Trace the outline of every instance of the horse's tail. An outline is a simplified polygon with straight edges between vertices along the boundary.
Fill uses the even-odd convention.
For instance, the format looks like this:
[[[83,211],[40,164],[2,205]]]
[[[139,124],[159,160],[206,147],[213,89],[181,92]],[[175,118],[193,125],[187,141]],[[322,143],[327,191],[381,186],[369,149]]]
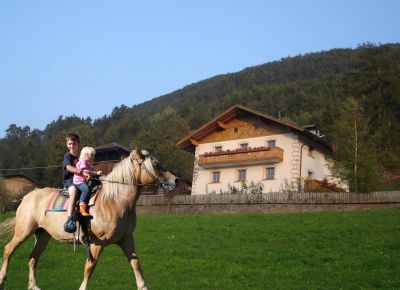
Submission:
[[[14,217],[15,218],[8,219],[1,223],[0,226],[0,240],[9,239],[14,235],[15,228],[16,222],[16,218]]]

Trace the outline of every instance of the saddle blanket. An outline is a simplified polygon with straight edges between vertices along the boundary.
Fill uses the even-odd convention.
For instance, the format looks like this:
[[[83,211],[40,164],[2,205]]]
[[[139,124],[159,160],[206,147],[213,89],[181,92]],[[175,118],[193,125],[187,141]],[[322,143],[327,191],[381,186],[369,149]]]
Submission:
[[[55,191],[51,196],[49,199],[49,200],[48,204],[46,208],[46,212],[53,211],[66,211],[70,200],[69,197],[69,196],[63,194],[62,191]]]
[[[69,205],[70,199],[68,195],[67,195],[62,191],[54,191],[56,192],[52,193],[46,208],[46,213],[49,212],[58,212],[67,211],[68,203]],[[93,195],[92,195],[89,202],[89,206],[90,206],[94,205],[96,197],[97,197],[97,193]]]

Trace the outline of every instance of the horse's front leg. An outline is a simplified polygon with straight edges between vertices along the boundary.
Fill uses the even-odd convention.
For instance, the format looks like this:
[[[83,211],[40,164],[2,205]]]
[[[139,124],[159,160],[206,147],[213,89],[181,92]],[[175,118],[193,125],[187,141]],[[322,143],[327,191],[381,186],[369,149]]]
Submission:
[[[147,289],[143,275],[142,271],[140,267],[139,260],[135,253],[135,249],[134,240],[132,236],[127,236],[119,243],[118,244],[128,259],[133,269],[135,276],[138,290],[147,290]]]
[[[50,238],[50,236],[45,230],[41,229],[39,229],[35,234],[36,242],[29,259],[29,278],[28,289],[36,290],[40,290],[36,283],[36,269],[38,261],[41,255],[46,248]]]
[[[80,290],[86,290],[87,288],[88,282],[94,270],[102,250],[103,250],[103,246],[101,243],[96,245],[96,244],[91,243],[90,246],[90,250],[92,258],[91,260],[86,260],[86,262],[84,270],[84,279],[79,289]]]

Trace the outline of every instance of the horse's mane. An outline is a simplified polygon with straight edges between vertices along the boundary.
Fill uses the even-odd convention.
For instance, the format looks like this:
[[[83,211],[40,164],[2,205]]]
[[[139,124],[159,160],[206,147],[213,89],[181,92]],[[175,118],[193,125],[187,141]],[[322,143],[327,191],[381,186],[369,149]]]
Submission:
[[[113,199],[117,201],[120,200],[126,199],[128,193],[132,192],[132,188],[133,190],[137,184],[137,167],[135,163],[131,161],[131,158],[135,158],[130,156],[121,161],[115,165],[113,169],[109,174],[102,178],[103,182],[103,186],[101,196],[105,199]]]

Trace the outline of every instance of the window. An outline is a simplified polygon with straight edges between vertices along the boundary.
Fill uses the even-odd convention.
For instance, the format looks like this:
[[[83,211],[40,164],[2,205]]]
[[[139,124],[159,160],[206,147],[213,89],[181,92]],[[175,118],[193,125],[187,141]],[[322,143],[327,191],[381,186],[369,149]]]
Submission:
[[[240,149],[244,150],[248,150],[248,143],[241,143],[240,145]]]
[[[233,131],[234,133],[238,133],[238,128],[234,128]]]
[[[222,151],[222,146],[215,146],[214,148],[214,152],[217,153],[223,152]]]
[[[275,177],[275,168],[273,167],[269,167],[271,168],[266,168],[266,172],[265,179],[269,180],[273,180]]]
[[[308,170],[308,172],[307,176],[309,179],[313,179],[314,177],[314,175],[312,171]]]
[[[309,144],[308,149],[308,154],[310,157],[314,157],[314,150],[313,146],[310,146]]]
[[[246,179],[246,169],[241,169],[239,170],[238,171],[238,176],[237,181],[245,181]]]
[[[214,172],[212,172],[212,183],[220,183],[220,172],[218,171]]]
[[[267,143],[267,147],[271,148],[275,148],[276,144],[276,141],[274,140],[268,140]]]

